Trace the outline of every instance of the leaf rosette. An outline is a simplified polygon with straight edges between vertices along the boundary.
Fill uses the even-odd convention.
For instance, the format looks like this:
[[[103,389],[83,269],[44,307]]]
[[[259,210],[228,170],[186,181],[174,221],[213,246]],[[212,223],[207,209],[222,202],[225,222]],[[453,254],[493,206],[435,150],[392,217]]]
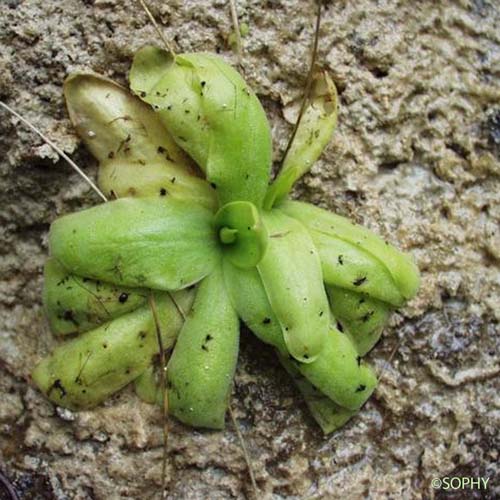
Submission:
[[[299,388],[313,416],[325,432],[332,432],[352,417],[376,388],[376,376],[362,358],[377,342],[391,311],[411,298],[418,289],[418,271],[411,259],[367,230],[342,217],[305,203],[287,199],[295,182],[310,169],[330,139],[337,120],[337,96],[333,82],[325,71],[317,74],[293,143],[277,178],[271,183],[271,132],[260,101],[237,72],[218,57],[207,53],[174,55],[155,47],[145,47],[136,54],[130,73],[131,92],[100,75],[74,74],[67,78],[64,88],[69,114],[77,132],[99,163],[98,185],[112,201],[58,219],[52,224],[49,237],[51,256],[45,268],[44,303],[52,330],[59,335],[74,335],[35,367],[32,379],[56,404],[76,409],[93,407],[134,380],[137,394],[147,401],[160,403],[167,396],[169,412],[184,423],[197,427],[222,429],[238,356],[240,318],[258,338],[276,349],[278,358]],[[158,331],[163,347],[170,355],[166,370],[166,395],[160,394],[158,384]],[[157,302],[157,318],[148,302]]]

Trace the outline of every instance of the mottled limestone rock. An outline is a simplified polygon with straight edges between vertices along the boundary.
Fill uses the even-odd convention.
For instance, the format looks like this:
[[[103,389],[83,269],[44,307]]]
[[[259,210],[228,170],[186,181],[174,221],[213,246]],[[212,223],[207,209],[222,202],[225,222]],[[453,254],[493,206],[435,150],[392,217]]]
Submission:
[[[406,309],[397,314],[370,358],[383,376],[378,390],[357,418],[331,437],[324,438],[271,352],[245,334],[232,403],[250,452],[261,492],[279,498],[431,497],[430,479],[447,476],[489,476],[489,498],[500,496],[498,468],[500,412],[499,386],[500,212],[500,8],[495,0],[328,2],[321,33],[319,60],[332,74],[340,92],[339,127],[326,153],[295,190],[295,195],[353,217],[415,255],[424,277],[421,291]],[[161,412],[139,401],[129,389],[95,410],[78,413],[57,410],[29,385],[32,365],[55,344],[41,312],[41,268],[47,253],[46,236],[50,222],[60,215],[98,202],[97,198],[47,146],[2,111],[0,123],[0,235],[0,467],[28,498],[95,498],[145,498],[159,489],[161,462]],[[0,19],[0,96],[49,135],[92,175],[96,167],[71,129],[62,98],[62,81],[70,71],[90,69],[125,83],[133,52],[144,43],[158,42],[156,33],[134,0],[6,1]],[[244,74],[262,100],[273,126],[276,161],[283,153],[291,127],[287,121],[301,92],[308,64],[313,25],[312,0],[239,1],[239,12],[251,29],[244,41]],[[242,498],[251,492],[244,459],[232,424],[220,433],[194,431],[171,421],[167,475],[171,499]],[[233,63],[237,60],[226,44],[231,27],[229,7],[222,0],[150,0],[152,11],[181,51],[217,51]],[[484,499],[484,491],[466,494]],[[385,362],[398,347],[389,365]]]

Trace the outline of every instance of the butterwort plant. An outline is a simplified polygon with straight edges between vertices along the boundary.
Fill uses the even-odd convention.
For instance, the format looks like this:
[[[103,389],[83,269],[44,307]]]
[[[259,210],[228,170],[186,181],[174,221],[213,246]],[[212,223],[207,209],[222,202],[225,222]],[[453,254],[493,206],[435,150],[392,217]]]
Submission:
[[[327,72],[316,73],[292,143],[276,178],[271,182],[272,141],[269,123],[260,102],[239,73],[216,55],[198,52],[177,55],[149,45],[136,53],[130,73],[131,92],[103,76],[81,73],[69,75],[63,87],[69,114],[75,129],[99,163],[98,186],[110,201],[57,219],[51,226],[49,237],[50,255],[45,268],[44,305],[54,334],[71,336],[35,367],[32,379],[54,404],[76,410],[94,407],[133,381],[138,396],[151,403],[168,403],[168,412],[188,426],[223,429],[238,355],[240,320],[263,342],[271,345],[303,395],[311,413],[326,434],[339,428],[360,409],[377,385],[375,373],[362,357],[375,346],[392,310],[402,306],[418,290],[419,274],[413,260],[368,230],[343,217],[304,202],[289,200],[288,195],[297,179],[309,170],[329,141],[337,122],[337,93]],[[160,365],[160,348],[169,354],[166,368]],[[159,383],[158,371],[166,369],[165,392]]]

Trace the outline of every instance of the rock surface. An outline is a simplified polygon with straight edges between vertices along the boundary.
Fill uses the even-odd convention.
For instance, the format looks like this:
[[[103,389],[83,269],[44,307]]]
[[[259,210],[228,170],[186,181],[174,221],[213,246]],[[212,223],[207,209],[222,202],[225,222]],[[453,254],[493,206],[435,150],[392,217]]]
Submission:
[[[370,359],[383,376],[378,389],[357,418],[331,437],[323,437],[271,351],[244,333],[232,405],[251,457],[262,497],[285,498],[442,498],[445,492],[431,489],[432,477],[490,477],[487,491],[456,491],[446,498],[499,498],[498,462],[500,415],[499,383],[500,223],[500,8],[495,0],[389,1],[326,2],[318,61],[331,72],[340,92],[339,128],[322,158],[297,187],[294,195],[353,217],[415,256],[424,277],[419,296],[394,317]],[[52,407],[30,384],[29,375],[34,363],[55,344],[41,312],[41,269],[47,253],[46,237],[49,224],[58,216],[98,202],[86,185],[38,138],[2,111],[0,123],[0,230],[2,243],[0,266],[0,469],[12,479],[23,498],[149,498],[159,494],[162,442],[160,412],[126,390],[93,411],[74,413]],[[5,1],[0,22],[0,96],[52,138],[93,176],[96,166],[71,129],[62,98],[62,81],[71,70],[93,70],[124,83],[134,51],[145,43],[159,43],[158,36],[135,0]],[[313,33],[314,2],[307,0],[238,0],[239,13],[251,30],[244,40],[244,73],[261,99],[272,122],[276,161],[280,159],[292,126],[287,121],[304,85]],[[253,495],[236,432],[229,419],[226,431],[218,433],[194,431],[170,421],[168,472],[169,499],[242,498]],[[150,1],[152,11],[180,51],[216,51],[233,63],[237,62],[227,43],[232,27],[226,0]]]

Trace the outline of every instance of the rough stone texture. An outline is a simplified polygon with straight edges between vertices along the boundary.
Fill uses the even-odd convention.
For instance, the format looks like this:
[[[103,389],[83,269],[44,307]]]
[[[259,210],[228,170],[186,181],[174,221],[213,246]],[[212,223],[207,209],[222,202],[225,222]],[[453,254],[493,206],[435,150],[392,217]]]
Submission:
[[[379,388],[358,417],[333,436],[324,438],[272,354],[249,335],[244,335],[232,404],[251,455],[261,493],[280,498],[433,498],[499,498],[498,464],[500,409],[498,374],[499,331],[500,107],[500,7],[494,0],[420,1],[328,1],[321,33],[319,60],[332,74],[340,92],[340,125],[324,156],[296,188],[296,195],[353,217],[415,255],[424,276],[420,294],[407,308],[397,314],[370,358],[380,372],[386,365]],[[1,228],[0,341],[0,467],[28,498],[147,498],[158,493],[161,463],[161,423],[158,409],[140,402],[128,389],[95,410],[75,414],[52,407],[28,382],[34,363],[55,344],[41,313],[41,268],[47,253],[46,236],[49,223],[60,215],[98,202],[87,186],[36,137],[2,111],[0,123]],[[147,42],[157,42],[157,35],[136,2],[112,0],[6,0],[0,21],[0,96],[49,135],[92,175],[96,166],[73,133],[64,108],[61,87],[65,75],[77,69],[92,69],[124,83],[134,50]],[[276,160],[282,155],[291,126],[284,119],[301,93],[309,59],[313,20],[313,1],[238,0],[241,17],[251,28],[244,42],[245,77],[261,97],[273,126]],[[232,424],[223,433],[197,432],[171,421],[168,470],[169,498],[242,498],[251,494],[246,467]],[[235,63],[226,41],[231,31],[229,9],[223,0],[151,0],[152,11],[181,51],[217,51]],[[454,496],[430,489],[431,477],[486,476],[490,479],[488,492],[455,492]]]

